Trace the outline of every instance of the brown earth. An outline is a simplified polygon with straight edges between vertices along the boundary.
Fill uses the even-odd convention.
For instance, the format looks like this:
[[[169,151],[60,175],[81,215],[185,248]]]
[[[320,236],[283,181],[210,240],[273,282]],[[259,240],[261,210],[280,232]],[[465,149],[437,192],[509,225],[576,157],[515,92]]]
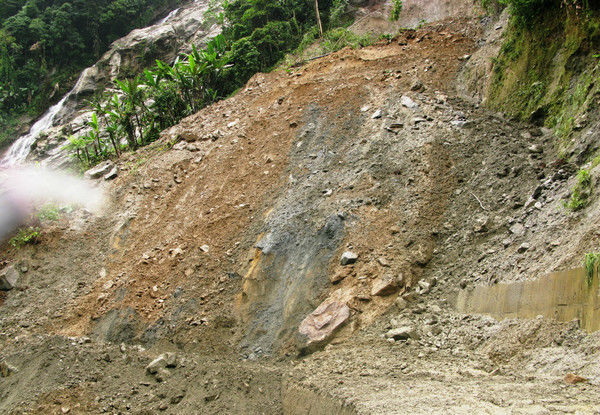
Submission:
[[[344,49],[295,69],[255,75],[241,92],[186,119],[163,134],[159,142],[119,160],[120,176],[105,187],[110,199],[102,216],[96,218],[80,211],[64,214],[60,221],[45,225],[39,245],[4,251],[7,260],[17,265],[22,275],[18,289],[7,293],[1,306],[0,360],[13,367],[0,381],[0,411],[8,413],[492,413],[595,413],[599,400],[598,336],[580,332],[575,322],[497,320],[455,313],[451,304],[460,286],[520,279],[574,264],[576,255],[589,247],[597,202],[585,213],[572,217],[557,209],[572,184],[572,166],[557,165],[550,131],[512,122],[458,97],[461,70],[486,29],[475,19],[448,19],[359,50]],[[305,340],[296,334],[300,322],[324,300],[344,302],[353,310],[349,322],[325,349],[299,359]],[[179,362],[160,379],[144,371],[147,364],[165,350],[176,352]],[[374,282],[389,275],[402,280],[387,295],[372,295]],[[391,341],[384,333],[398,327],[412,327],[410,339]],[[339,258],[345,250],[358,253],[357,263],[342,267]],[[590,381],[571,385],[562,381],[567,372],[583,376]],[[527,199],[541,183],[536,206]]]

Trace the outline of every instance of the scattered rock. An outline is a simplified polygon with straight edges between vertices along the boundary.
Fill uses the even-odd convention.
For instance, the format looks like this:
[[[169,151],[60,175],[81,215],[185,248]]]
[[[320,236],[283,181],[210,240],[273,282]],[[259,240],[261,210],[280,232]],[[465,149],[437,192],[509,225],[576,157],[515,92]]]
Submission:
[[[108,173],[103,176],[104,180],[108,181],[111,180],[115,179],[118,175],[118,171],[119,171],[117,166],[114,166]]]
[[[379,109],[373,113],[371,117],[373,119],[378,119],[382,117],[383,113],[381,109]]]
[[[530,244],[526,242],[524,242],[518,247],[517,252],[519,253],[523,253],[530,249]]]
[[[1,360],[0,365],[0,377],[6,378],[12,374],[17,373],[18,371],[15,367]]]
[[[407,108],[412,109],[417,108],[418,106],[418,104],[413,101],[410,97],[403,95],[400,100],[401,105],[402,105]]]
[[[387,275],[385,276],[374,280],[371,291],[371,296],[383,296],[391,294],[397,291],[399,287],[398,278],[391,275]]]
[[[404,326],[395,328],[388,331],[385,335],[386,338],[391,338],[397,341],[400,340],[404,340],[411,339],[418,340],[419,337],[414,327],[410,326]]]
[[[175,368],[177,365],[177,355],[174,353],[168,352],[162,354],[152,361],[146,368],[147,373],[157,376],[161,373],[161,369],[168,368]]]
[[[116,166],[111,160],[107,160],[100,163],[96,166],[88,170],[84,173],[84,177],[88,179],[97,179],[104,176],[109,174]]]
[[[464,127],[467,125],[467,121],[465,120],[451,120],[450,123],[452,126],[460,128]]]
[[[19,274],[13,265],[11,265],[4,268],[0,273],[0,290],[4,291],[8,291],[16,287],[17,283],[19,279]]]
[[[333,285],[338,283],[347,277],[351,275],[353,275],[354,272],[352,268],[347,267],[342,269],[338,271],[334,274],[330,276],[330,281]]]
[[[391,265],[385,257],[379,257],[378,260],[377,260],[380,265],[384,267],[388,267]]]
[[[525,227],[521,224],[520,223],[516,223],[510,227],[509,230],[511,233],[518,237],[524,236],[526,231]]]
[[[574,373],[568,373],[564,378],[565,383],[573,385],[579,383],[586,382],[589,380],[585,378],[578,375],[572,374]]]
[[[417,293],[422,295],[425,294],[429,293],[432,287],[432,284],[428,282],[424,281],[419,281],[415,290]]]
[[[340,265],[347,265],[354,264],[357,260],[359,255],[350,251],[347,251],[342,254],[340,263],[342,264]]]
[[[420,80],[416,79],[412,84],[411,87],[411,91],[418,92],[422,92],[426,89],[425,88],[423,84]]]
[[[393,235],[400,233],[401,230],[400,227],[394,225],[389,228],[389,232]]]
[[[402,296],[400,296],[395,300],[395,304],[398,309],[401,310],[405,309],[407,307],[408,303]]]

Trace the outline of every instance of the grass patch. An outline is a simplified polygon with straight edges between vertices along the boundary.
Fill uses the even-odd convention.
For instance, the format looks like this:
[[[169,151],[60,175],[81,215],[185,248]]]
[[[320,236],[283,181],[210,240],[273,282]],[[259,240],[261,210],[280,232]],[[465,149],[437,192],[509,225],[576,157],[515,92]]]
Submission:
[[[586,279],[588,286],[592,286],[593,279],[595,272],[597,272],[600,259],[600,252],[590,252],[585,254],[583,264],[585,268],[586,274]]]
[[[60,211],[58,207],[53,205],[48,204],[44,206],[38,211],[36,215],[40,221],[53,222],[59,220],[60,216]]]
[[[582,168],[577,175],[577,181],[575,186],[572,191],[569,201],[564,204],[566,208],[572,211],[578,211],[584,208],[588,205],[592,190],[592,179],[588,171]]]

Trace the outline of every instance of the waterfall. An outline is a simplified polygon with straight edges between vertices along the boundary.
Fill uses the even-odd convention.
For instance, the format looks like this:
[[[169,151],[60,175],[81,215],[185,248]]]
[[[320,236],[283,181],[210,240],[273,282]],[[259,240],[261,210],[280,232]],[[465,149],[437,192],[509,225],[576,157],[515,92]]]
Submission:
[[[62,109],[66,100],[72,94],[69,92],[56,104],[48,109],[48,111],[37,121],[33,125],[28,133],[20,137],[13,143],[0,161],[0,167],[7,167],[16,165],[24,162],[27,156],[30,152],[30,148],[37,138],[40,132],[52,127],[56,114]]]
[[[181,9],[177,8],[169,13],[169,14],[158,22],[157,25],[163,24],[167,22],[173,17],[174,17],[176,13]]]

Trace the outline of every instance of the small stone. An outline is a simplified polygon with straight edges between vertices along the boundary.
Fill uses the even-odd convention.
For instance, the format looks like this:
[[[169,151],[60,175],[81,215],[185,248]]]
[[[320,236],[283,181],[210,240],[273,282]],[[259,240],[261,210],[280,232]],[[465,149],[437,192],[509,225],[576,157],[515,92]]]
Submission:
[[[373,119],[378,119],[382,117],[383,113],[381,109],[379,109],[373,113],[371,117]]]
[[[453,126],[459,128],[465,127],[467,123],[467,121],[465,120],[451,120],[450,123]]]
[[[396,307],[400,310],[402,310],[406,308],[408,304],[406,300],[400,296],[395,300],[395,303]]]
[[[337,330],[345,324],[350,317],[350,309],[346,304],[334,301],[326,301],[321,304],[301,322],[298,330],[301,335],[306,336],[307,341],[304,347],[309,348],[319,347],[330,340]]]
[[[116,166],[114,166],[108,173],[103,176],[104,180],[108,181],[111,180],[115,179],[118,175],[118,167]]]
[[[162,368],[173,368],[177,366],[177,355],[174,353],[168,352],[160,355],[149,364],[146,368],[147,373],[155,375],[159,373]]]
[[[383,257],[379,257],[378,260],[377,260],[380,265],[384,267],[389,267],[390,265],[390,264],[387,260],[387,259]]]
[[[589,380],[585,378],[578,375],[572,374],[574,373],[568,373],[564,378],[565,383],[573,385],[579,383],[586,382]]]
[[[388,331],[385,335],[386,338],[392,338],[397,341],[400,340],[406,340],[410,338],[418,341],[419,337],[414,327],[410,326],[403,326],[401,327],[395,328]]]
[[[185,393],[183,392],[171,397],[170,402],[171,404],[176,405],[180,403],[183,399],[185,397]]]
[[[340,263],[342,264],[340,265],[347,265],[354,264],[357,260],[359,255],[350,251],[347,251],[342,254]]]
[[[424,281],[420,281],[417,283],[416,292],[419,294],[425,294],[429,293],[431,289],[431,284],[428,282]]]
[[[389,228],[389,232],[393,235],[400,233],[401,229],[397,226],[394,225]]]
[[[522,236],[524,235],[526,231],[525,227],[521,224],[520,223],[516,223],[510,227],[509,230],[511,233],[518,237]]]
[[[70,408],[68,407],[61,407],[61,413],[66,414],[70,412]]]
[[[155,375],[154,375],[157,382],[163,382],[167,380],[170,376],[171,375],[169,371],[163,368],[160,368]]]
[[[400,100],[401,105],[402,105],[407,108],[412,109],[417,108],[418,106],[418,104],[413,101],[410,97],[403,95]]]
[[[523,253],[530,249],[530,244],[526,242],[524,242],[518,247],[517,252],[519,253]]]
[[[532,145],[528,147],[528,151],[531,153],[536,154],[542,153],[543,151],[543,150],[540,146],[536,144],[532,144]]]
[[[200,249],[202,252],[207,253],[209,252],[209,246],[205,244],[200,247]]]
[[[411,87],[411,91],[420,92],[424,91],[424,89],[425,89],[423,84],[420,80],[416,79],[412,84]]]
[[[390,275],[379,278],[377,278],[373,283],[371,291],[371,296],[383,296],[391,294],[397,291],[398,288],[397,279]]]
[[[7,377],[14,373],[17,373],[18,371],[15,367],[3,361],[0,361],[0,377],[6,378]]]

